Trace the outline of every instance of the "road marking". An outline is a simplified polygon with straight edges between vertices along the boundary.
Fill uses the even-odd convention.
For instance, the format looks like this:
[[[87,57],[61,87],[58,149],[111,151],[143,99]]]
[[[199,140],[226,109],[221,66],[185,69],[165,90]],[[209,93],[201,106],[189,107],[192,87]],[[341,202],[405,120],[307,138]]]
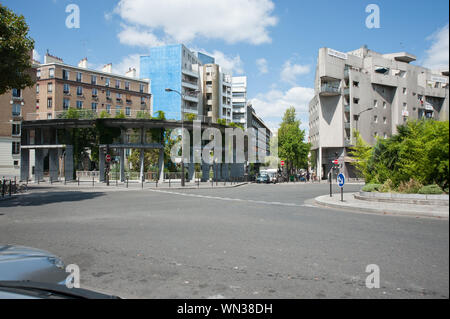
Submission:
[[[181,193],[177,192],[166,191],[158,190],[149,190],[152,192],[167,194],[189,197],[205,199],[220,200],[225,201],[244,202],[257,204],[268,205],[276,206],[299,207],[310,207],[310,205],[299,204],[293,203],[269,202],[266,201],[248,200],[233,198],[218,197],[194,194]]]

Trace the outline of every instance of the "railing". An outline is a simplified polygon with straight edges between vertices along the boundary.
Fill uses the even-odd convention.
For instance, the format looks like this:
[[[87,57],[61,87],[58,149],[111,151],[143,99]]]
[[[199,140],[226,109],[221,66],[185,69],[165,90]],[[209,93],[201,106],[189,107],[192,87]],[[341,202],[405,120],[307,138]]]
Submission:
[[[148,110],[128,110],[121,108],[117,108],[115,109],[105,110],[100,110],[74,109],[77,112],[59,111],[40,112],[32,113],[28,113],[26,116],[26,121],[31,121],[48,120],[48,114],[52,114],[52,119],[95,119],[100,118],[100,115],[108,115],[107,118],[113,118],[123,113],[126,118],[152,118]]]
[[[25,192],[27,191],[27,187],[24,185],[18,185],[16,179],[17,178],[11,179],[6,179],[4,178],[0,180],[0,193],[1,199],[8,198],[12,197],[12,195]]]
[[[321,93],[325,93],[340,94],[341,90],[338,86],[336,86],[328,84],[322,84],[320,90]]]

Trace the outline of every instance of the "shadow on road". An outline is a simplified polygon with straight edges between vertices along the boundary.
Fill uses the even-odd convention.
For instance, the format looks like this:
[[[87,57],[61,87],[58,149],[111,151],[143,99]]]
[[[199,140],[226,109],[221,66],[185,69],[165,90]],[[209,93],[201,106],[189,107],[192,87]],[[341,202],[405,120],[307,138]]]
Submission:
[[[0,207],[6,208],[11,207],[19,207],[40,206],[49,204],[60,203],[78,202],[86,200],[94,199],[105,195],[105,193],[99,192],[78,192],[58,192],[38,193],[34,193],[22,195],[8,201],[4,201],[0,202]]]

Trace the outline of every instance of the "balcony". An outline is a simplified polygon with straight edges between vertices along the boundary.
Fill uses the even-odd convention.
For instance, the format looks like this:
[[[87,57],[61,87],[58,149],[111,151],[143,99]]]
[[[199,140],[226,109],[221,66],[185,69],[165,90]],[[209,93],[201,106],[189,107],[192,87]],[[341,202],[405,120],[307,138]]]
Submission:
[[[335,84],[323,83],[322,84],[320,88],[320,95],[323,96],[337,96],[341,94],[341,90],[339,86]]]
[[[350,105],[344,105],[344,110],[345,112],[350,113]]]
[[[350,129],[351,127],[351,123],[349,122],[345,122],[344,125],[345,129]]]
[[[350,72],[350,68],[349,70],[348,68],[344,70],[344,78],[347,79],[349,78]]]
[[[183,69],[182,68],[182,73],[189,76],[196,78],[199,78],[198,72],[195,72],[191,70]]]

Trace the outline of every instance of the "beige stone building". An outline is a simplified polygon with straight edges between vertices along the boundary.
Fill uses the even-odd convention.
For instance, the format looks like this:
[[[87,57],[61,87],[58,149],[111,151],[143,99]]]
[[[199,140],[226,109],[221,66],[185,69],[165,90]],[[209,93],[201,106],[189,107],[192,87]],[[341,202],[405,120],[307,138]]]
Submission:
[[[21,124],[26,114],[34,112],[36,99],[36,86],[35,86],[21,90],[15,89],[0,96],[0,178],[11,178],[19,176],[20,172],[20,160]],[[32,72],[32,77],[35,77],[36,71],[35,64],[30,72]]]
[[[136,69],[131,69],[125,76],[112,73],[112,65],[108,64],[100,71],[88,68],[87,59],[83,59],[77,67],[65,64],[62,59],[46,54],[44,63],[37,68],[37,75],[35,111],[27,115],[27,120],[44,119],[55,119],[59,117],[70,108],[91,111],[98,115],[104,111],[108,113],[113,117],[121,113],[130,118],[135,117],[141,110],[152,114],[152,96],[150,92],[150,80],[141,80],[137,78]]]

